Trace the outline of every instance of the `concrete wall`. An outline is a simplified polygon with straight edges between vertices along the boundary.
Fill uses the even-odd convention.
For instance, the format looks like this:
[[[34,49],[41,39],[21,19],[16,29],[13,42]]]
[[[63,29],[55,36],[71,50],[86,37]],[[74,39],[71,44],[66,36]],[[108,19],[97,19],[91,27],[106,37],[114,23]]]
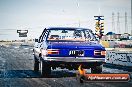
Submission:
[[[114,64],[118,65],[127,66],[132,66],[132,51],[107,51],[106,54],[106,63]]]

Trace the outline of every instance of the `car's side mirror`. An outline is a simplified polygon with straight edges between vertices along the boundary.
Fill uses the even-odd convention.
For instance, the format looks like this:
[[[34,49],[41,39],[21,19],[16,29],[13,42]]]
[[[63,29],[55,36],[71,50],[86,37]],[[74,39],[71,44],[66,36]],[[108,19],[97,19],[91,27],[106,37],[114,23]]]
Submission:
[[[38,42],[38,39],[35,39],[35,42]]]

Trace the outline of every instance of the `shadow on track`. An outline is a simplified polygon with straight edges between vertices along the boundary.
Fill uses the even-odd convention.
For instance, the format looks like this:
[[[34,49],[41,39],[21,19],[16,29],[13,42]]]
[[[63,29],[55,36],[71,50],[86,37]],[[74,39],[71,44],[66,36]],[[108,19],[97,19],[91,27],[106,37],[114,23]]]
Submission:
[[[1,71],[0,78],[47,78],[48,77],[42,77],[41,76],[39,72],[36,72],[32,70],[8,70],[6,71]],[[52,71],[51,76],[47,76],[49,77],[48,78],[57,78],[68,77],[75,77],[76,75],[76,73],[75,72],[61,71]]]

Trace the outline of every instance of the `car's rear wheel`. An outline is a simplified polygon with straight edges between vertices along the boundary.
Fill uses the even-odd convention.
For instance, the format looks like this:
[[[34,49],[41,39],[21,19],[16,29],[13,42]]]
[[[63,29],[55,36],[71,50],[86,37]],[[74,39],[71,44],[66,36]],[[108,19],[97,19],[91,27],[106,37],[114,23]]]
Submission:
[[[42,77],[49,77],[51,74],[51,69],[50,65],[46,62],[42,60],[41,59],[40,66],[40,72]]]
[[[91,73],[102,73],[102,65],[98,66],[96,66],[91,68]]]
[[[36,58],[34,54],[34,71],[37,72],[39,71],[39,62],[37,58]]]

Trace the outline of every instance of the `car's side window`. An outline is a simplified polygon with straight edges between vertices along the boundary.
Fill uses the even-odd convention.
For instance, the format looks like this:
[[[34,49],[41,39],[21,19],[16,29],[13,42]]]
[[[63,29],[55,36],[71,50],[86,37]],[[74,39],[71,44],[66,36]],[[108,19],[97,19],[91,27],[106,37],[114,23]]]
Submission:
[[[47,35],[49,30],[45,30],[45,33],[44,31],[42,41],[46,40]]]
[[[42,34],[41,34],[38,41],[40,44],[41,40]]]
[[[39,38],[39,43],[42,42],[44,33],[45,33],[46,29],[44,29],[40,37]]]

